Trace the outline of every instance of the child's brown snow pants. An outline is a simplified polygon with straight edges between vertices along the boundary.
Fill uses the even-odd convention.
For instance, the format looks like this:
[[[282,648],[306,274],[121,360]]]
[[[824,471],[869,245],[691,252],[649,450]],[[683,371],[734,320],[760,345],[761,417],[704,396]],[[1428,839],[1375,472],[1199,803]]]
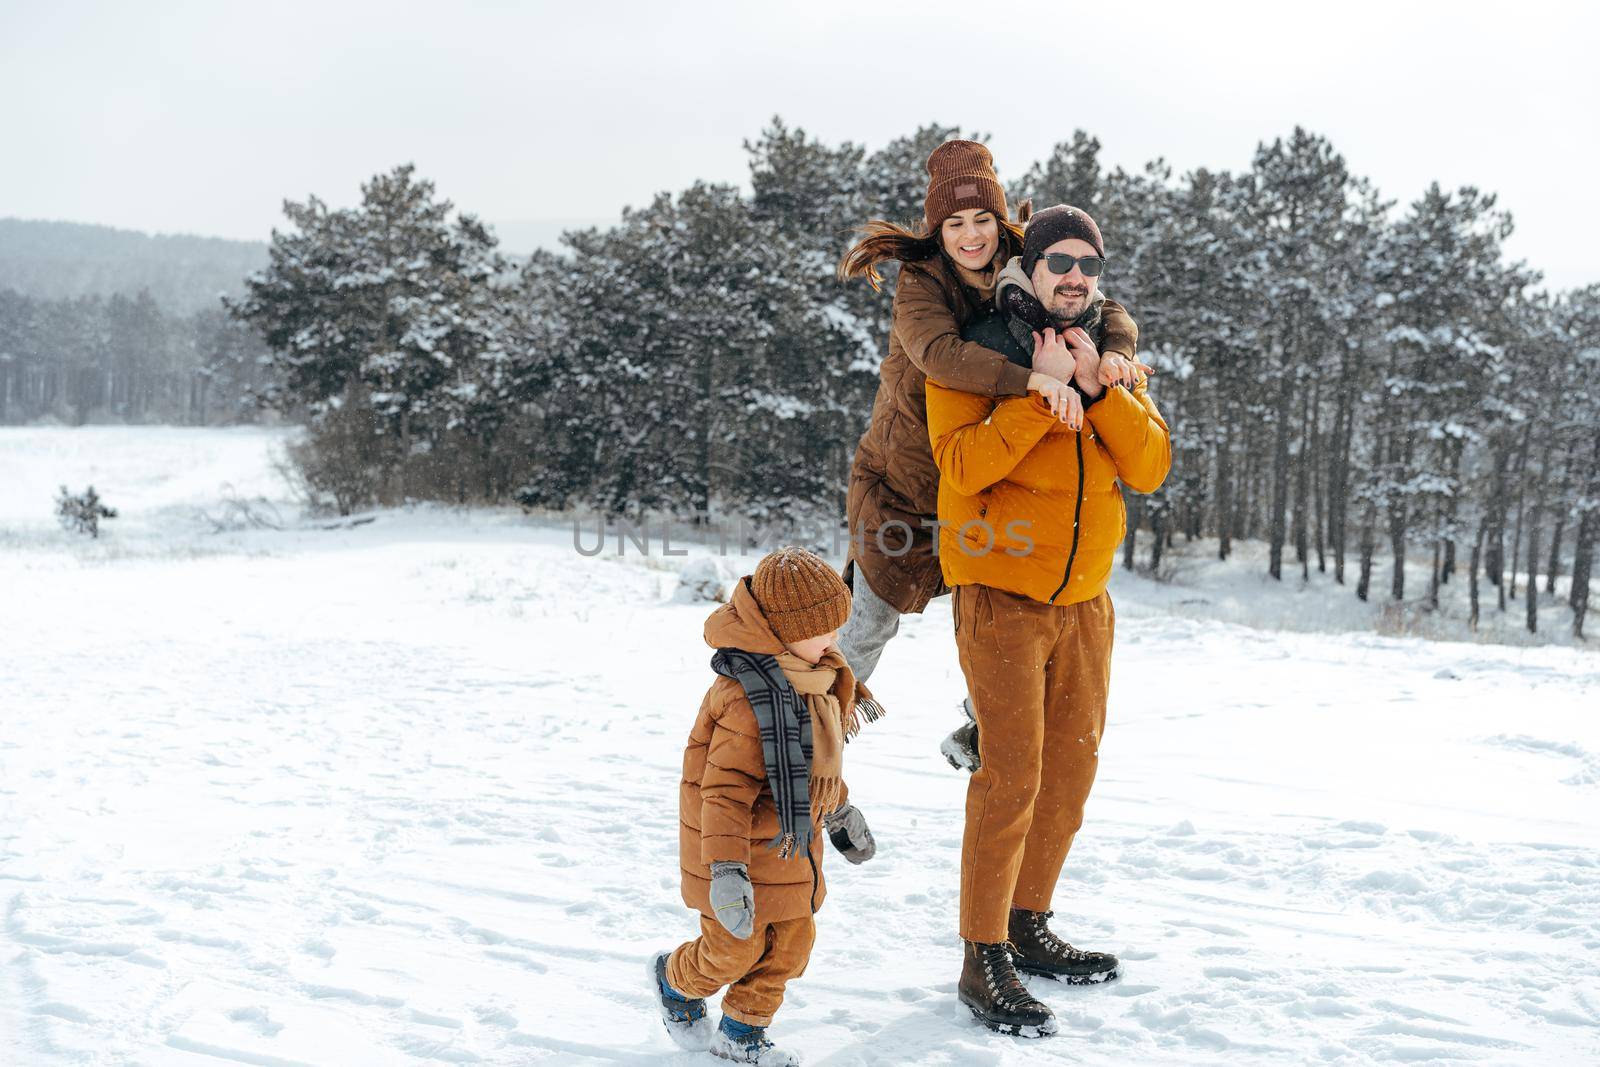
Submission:
[[[758,922],[750,938],[741,940],[726,930],[717,919],[701,915],[701,936],[676,948],[667,962],[667,980],[673,989],[689,998],[705,998],[728,986],[722,1000],[723,1013],[748,1025],[766,1027],[781,1004],[787,982],[804,974],[815,938],[815,919],[809,915],[768,924]]]
[[[978,723],[981,768],[972,776],[967,795],[960,896],[960,936],[984,944],[1007,940],[1010,907],[1049,911],[1055,885],[1078,829],[1097,768],[1099,744],[1105,726],[1114,614],[1108,593],[1084,602],[1055,606],[986,586],[964,585],[953,589],[957,647]]]

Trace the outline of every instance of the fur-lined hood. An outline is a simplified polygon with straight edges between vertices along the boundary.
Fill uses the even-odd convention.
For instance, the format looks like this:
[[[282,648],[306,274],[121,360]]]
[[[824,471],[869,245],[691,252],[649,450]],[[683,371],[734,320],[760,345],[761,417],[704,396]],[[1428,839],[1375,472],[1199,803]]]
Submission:
[[[1020,287],[1028,296],[1036,301],[1033,284],[1021,265],[1021,256],[1014,256],[1003,267],[997,279],[995,290],[995,300],[997,309],[1003,309],[1002,297],[1007,287]]]

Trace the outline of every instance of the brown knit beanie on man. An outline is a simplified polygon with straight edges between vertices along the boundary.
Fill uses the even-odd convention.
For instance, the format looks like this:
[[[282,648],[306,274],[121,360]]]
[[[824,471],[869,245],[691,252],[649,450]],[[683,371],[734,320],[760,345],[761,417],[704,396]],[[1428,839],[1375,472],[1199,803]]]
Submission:
[[[962,210],[977,208],[992,212],[1000,219],[1008,219],[1005,193],[996,176],[991,153],[985,145],[971,140],[951,140],[940,145],[928,157],[926,166],[930,179],[925,201],[925,222],[930,233],[936,231],[946,218]]]
[[[1068,205],[1062,204],[1046,208],[1032,215],[1025,228],[1021,267],[1031,277],[1034,268],[1046,249],[1063,240],[1078,239],[1090,244],[1098,256],[1105,257],[1104,244],[1100,230],[1094,219],[1081,209]]]
[[[772,551],[759,562],[751,579],[751,591],[776,636],[784,643],[793,644],[839,629],[849,617],[852,594],[839,575],[820,557],[802,548],[789,546]]]

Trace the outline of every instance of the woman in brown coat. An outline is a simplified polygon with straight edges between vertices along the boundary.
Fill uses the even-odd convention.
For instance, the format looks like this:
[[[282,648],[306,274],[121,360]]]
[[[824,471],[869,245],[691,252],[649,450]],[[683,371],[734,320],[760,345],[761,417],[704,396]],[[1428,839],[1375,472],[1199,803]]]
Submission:
[[[953,139],[933,150],[926,163],[929,179],[923,222],[915,230],[878,220],[867,225],[864,238],[845,255],[838,270],[842,278],[865,277],[878,288],[877,264],[894,259],[901,264],[894,297],[888,357],[883,361],[869,428],[860,440],[853,464],[846,508],[852,543],[844,574],[854,593],[853,612],[838,645],[859,679],[869,679],[886,644],[897,632],[901,614],[922,612],[932,598],[947,592],[935,547],[939,474],[929,446],[925,391],[928,379],[952,389],[996,400],[1038,394],[1072,430],[1082,425],[1081,401],[1069,385],[1075,369],[1071,360],[1036,359],[1031,369],[1018,366],[996,351],[961,339],[963,325],[987,313],[1001,269],[1022,251],[1023,230],[1011,220],[989,149],[977,142]],[[1123,307],[1108,300],[1104,302],[1104,352],[1134,358],[1138,329]],[[953,765],[970,770],[977,765],[975,730],[967,723],[942,746]]]

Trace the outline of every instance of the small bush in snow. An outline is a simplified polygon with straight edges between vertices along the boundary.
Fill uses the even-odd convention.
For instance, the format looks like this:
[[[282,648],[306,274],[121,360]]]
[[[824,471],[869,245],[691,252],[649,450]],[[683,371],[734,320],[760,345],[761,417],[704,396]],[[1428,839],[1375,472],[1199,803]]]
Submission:
[[[64,528],[87,534],[97,539],[100,519],[116,518],[117,511],[104,505],[93,486],[89,486],[83,494],[75,496],[70,493],[66,486],[62,485],[56,501],[58,517]]]
[[[343,517],[380,499],[385,467],[392,466],[392,441],[377,433],[371,412],[351,405],[331,409],[308,428],[305,437],[286,445],[287,460],[295,475],[293,481],[314,511],[335,511]]]
[[[716,556],[703,556],[688,560],[679,573],[679,585],[672,598],[677,602],[726,602],[730,586],[739,576],[728,562]]]
[[[200,510],[199,517],[206,522],[218,533],[254,529],[282,530],[282,518],[275,505],[264,497],[258,496],[250,500],[239,496],[231,485],[224,485],[222,498],[217,510]]]

